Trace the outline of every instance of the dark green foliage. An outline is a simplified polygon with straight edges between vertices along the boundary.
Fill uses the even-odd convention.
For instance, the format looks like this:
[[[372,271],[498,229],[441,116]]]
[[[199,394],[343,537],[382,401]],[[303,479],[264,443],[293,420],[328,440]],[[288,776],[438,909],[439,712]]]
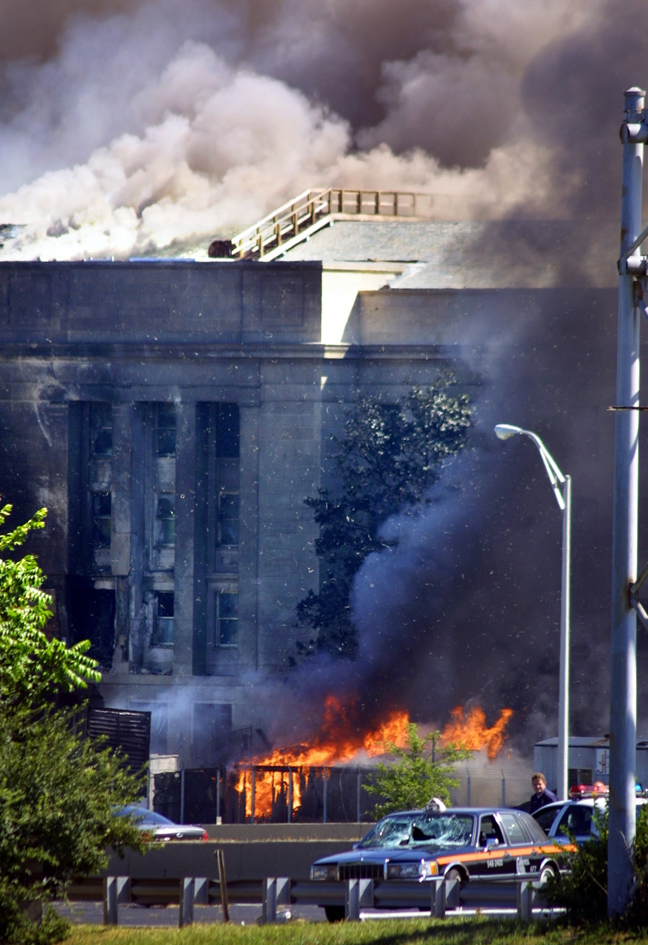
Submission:
[[[386,745],[386,752],[398,759],[388,764],[382,762],[375,767],[373,786],[367,786],[367,791],[383,798],[383,803],[376,805],[376,817],[382,817],[394,811],[422,808],[434,797],[450,803],[450,789],[459,785],[459,780],[453,776],[456,762],[471,757],[471,751],[449,744],[443,745],[440,732],[436,731],[420,737],[416,724],[409,723],[406,745],[401,748],[392,743]]]
[[[464,444],[471,424],[471,412],[466,395],[451,395],[444,390],[415,387],[397,404],[384,404],[375,398],[363,397],[347,417],[343,436],[337,442],[336,469],[340,484],[333,495],[328,489],[320,489],[317,497],[305,500],[321,530],[315,550],[321,562],[321,585],[319,594],[311,592],[297,607],[299,625],[311,627],[318,635],[306,646],[297,644],[301,652],[325,651],[335,656],[353,658],[357,648],[356,634],[350,616],[350,595],[354,576],[368,555],[394,545],[381,534],[381,527],[389,516],[430,502],[429,490],[438,481],[444,461],[458,452]],[[446,387],[454,381],[448,377]]]
[[[547,900],[566,909],[569,922],[580,925],[603,922],[607,916],[607,858],[608,824],[607,811],[595,809],[592,816],[599,834],[585,843],[569,858],[570,872],[560,878],[554,877],[548,880],[545,889]]]
[[[0,554],[10,553],[10,557],[0,557],[0,700],[37,702],[51,696],[53,690],[72,691],[100,678],[95,661],[85,655],[90,645],[88,640],[68,648],[61,640],[48,638],[43,629],[51,615],[51,596],[41,589],[44,577],[35,557],[30,553],[18,559],[11,554],[27,540],[30,531],[44,528],[47,510],[42,508],[27,522],[5,535],[0,535]],[[5,505],[0,511],[0,525],[4,524],[12,509],[11,505]]]
[[[67,924],[48,911],[41,922],[30,913],[62,893],[73,877],[94,873],[106,865],[106,847],[122,851],[125,845],[143,849],[140,831],[127,819],[114,817],[113,810],[135,800],[140,793],[141,780],[120,769],[120,757],[81,737],[79,711],[55,709],[52,698],[58,692],[82,688],[89,679],[99,679],[95,662],[86,656],[87,645],[67,648],[63,642],[49,639],[43,629],[49,617],[51,598],[40,589],[44,578],[33,555],[19,558],[0,559],[0,942],[42,945],[64,938]],[[12,554],[34,528],[43,528],[46,512],[42,509],[29,523],[0,538],[0,551]],[[0,509],[0,522],[5,520],[11,507]]]

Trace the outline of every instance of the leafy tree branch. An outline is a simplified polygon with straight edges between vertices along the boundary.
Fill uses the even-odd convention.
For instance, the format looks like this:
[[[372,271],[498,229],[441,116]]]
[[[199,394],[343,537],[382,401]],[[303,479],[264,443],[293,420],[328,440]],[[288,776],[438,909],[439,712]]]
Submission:
[[[319,592],[310,591],[297,607],[298,624],[316,630],[316,636],[306,645],[297,643],[298,651],[303,655],[322,650],[338,657],[354,658],[357,648],[356,632],[351,620],[350,597],[354,577],[369,554],[392,546],[395,542],[384,537],[381,528],[391,515],[408,511],[412,514],[432,501],[431,488],[438,482],[444,463],[464,446],[473,418],[467,395],[449,393],[455,379],[450,375],[444,379],[444,389],[413,387],[397,404],[386,404],[374,397],[363,397],[347,415],[343,436],[336,440],[335,471],[339,485],[333,490],[321,488],[316,496],[305,500],[320,528],[315,550],[320,562],[321,578]]]

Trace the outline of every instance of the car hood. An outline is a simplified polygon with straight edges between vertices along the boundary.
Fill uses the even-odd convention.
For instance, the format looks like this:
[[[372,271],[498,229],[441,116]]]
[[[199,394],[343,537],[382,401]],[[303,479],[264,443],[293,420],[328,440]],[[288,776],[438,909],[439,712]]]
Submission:
[[[475,849],[470,846],[458,847],[451,850],[446,849],[430,850],[421,846],[414,848],[378,848],[358,849],[320,859],[313,865],[320,865],[354,863],[362,862],[366,863],[383,862],[387,859],[391,862],[407,862],[432,859],[442,856],[465,853]]]

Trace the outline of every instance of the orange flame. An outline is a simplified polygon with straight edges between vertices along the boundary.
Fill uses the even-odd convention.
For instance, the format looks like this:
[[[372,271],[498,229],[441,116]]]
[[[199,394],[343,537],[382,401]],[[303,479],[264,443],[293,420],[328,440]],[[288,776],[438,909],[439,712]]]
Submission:
[[[254,774],[254,812],[252,808],[252,771],[247,769],[239,771],[236,788],[239,793],[244,792],[246,803],[246,817],[264,818],[269,816],[280,797],[287,805],[291,791],[293,812],[301,806],[300,778],[293,776],[294,772],[311,767],[325,767],[349,762],[363,752],[370,758],[385,754],[390,743],[402,748],[406,744],[410,720],[408,712],[398,710],[391,713],[384,722],[374,729],[364,734],[359,733],[355,726],[355,708],[353,703],[347,706],[331,695],[325,700],[324,715],[321,731],[311,744],[278,749],[250,760],[249,764],[257,769]],[[501,749],[506,737],[504,730],[512,714],[512,709],[503,709],[497,722],[491,727],[486,726],[484,711],[477,706],[465,714],[463,707],[456,707],[451,714],[451,720],[443,731],[442,740],[472,750],[480,750],[486,748],[489,760],[493,760]],[[287,770],[259,771],[259,767],[293,768],[293,772]]]
[[[501,749],[507,736],[504,730],[514,710],[506,708],[502,710],[498,719],[490,728],[486,724],[485,712],[479,707],[475,707],[466,713],[461,705],[451,711],[451,720],[445,727],[442,736],[444,743],[451,742],[457,746],[476,751],[486,748],[489,760],[493,760]]]
[[[397,710],[390,714],[385,722],[370,732],[362,734],[354,730],[354,710],[346,707],[333,695],[326,698],[322,730],[312,744],[274,750],[266,755],[252,759],[251,764],[257,767],[288,766],[299,769],[314,766],[324,767],[349,762],[363,751],[371,758],[384,753],[389,743],[402,747],[406,743],[409,721],[408,712]],[[264,817],[269,815],[273,805],[281,794],[287,799],[290,789],[290,771],[262,772],[256,771],[254,789],[255,796],[254,817]],[[246,791],[246,817],[252,816],[251,777],[250,772],[240,771],[236,791]],[[300,778],[292,778],[293,811],[301,805]]]

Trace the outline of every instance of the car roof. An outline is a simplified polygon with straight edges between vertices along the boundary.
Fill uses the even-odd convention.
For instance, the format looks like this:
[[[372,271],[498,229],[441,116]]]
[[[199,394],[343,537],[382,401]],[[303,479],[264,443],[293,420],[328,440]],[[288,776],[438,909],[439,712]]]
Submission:
[[[415,809],[398,811],[385,815],[385,819],[392,817],[408,815],[408,816],[421,815],[465,814],[476,815],[509,812],[520,814],[527,813],[516,808],[508,807],[454,807],[449,807],[444,811],[436,810],[432,808]]]

